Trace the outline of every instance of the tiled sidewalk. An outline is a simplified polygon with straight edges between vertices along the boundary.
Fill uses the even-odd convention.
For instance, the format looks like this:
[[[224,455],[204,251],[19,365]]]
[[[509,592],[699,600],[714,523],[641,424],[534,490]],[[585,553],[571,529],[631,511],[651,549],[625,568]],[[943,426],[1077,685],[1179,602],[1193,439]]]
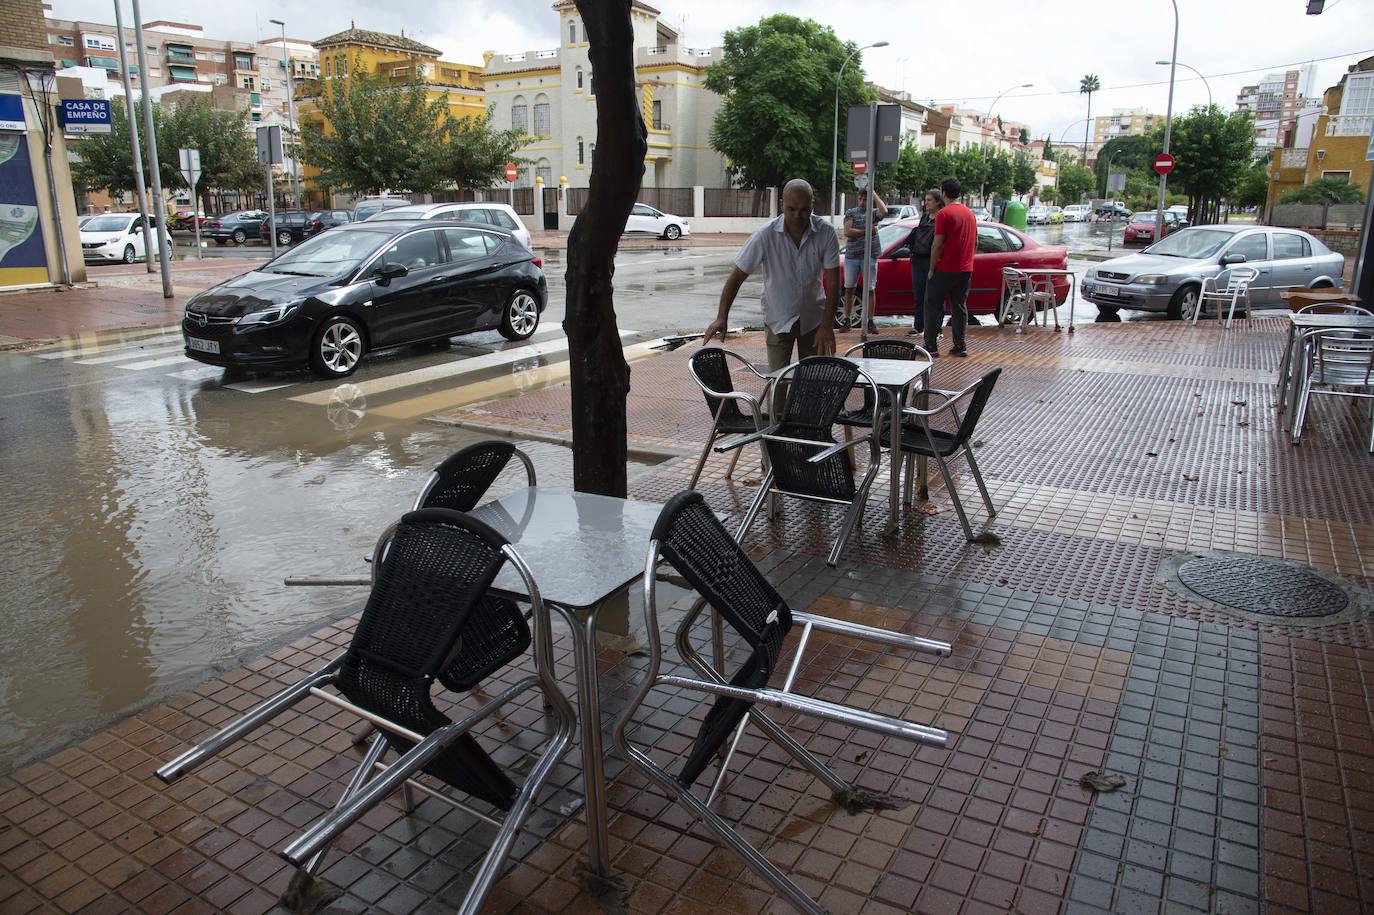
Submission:
[[[863,787],[908,799],[904,809],[853,816],[838,810],[818,783],[749,731],[718,809],[833,913],[1357,912],[1374,909],[1374,627],[1364,615],[1328,625],[1255,622],[1189,596],[1169,572],[1186,551],[1227,551],[1312,565],[1368,598],[1374,543],[1374,458],[1360,449],[1368,413],[1323,399],[1300,448],[1290,447],[1271,409],[1282,322],[1260,318],[1229,332],[1169,323],[1083,326],[1075,336],[972,329],[972,359],[938,361],[937,386],[958,388],[996,364],[1006,368],[979,431],[979,459],[999,507],[996,545],[969,545],[938,488],[932,513],[904,512],[894,537],[880,535],[887,510],[885,477],[876,483],[863,526],[834,570],[823,563],[839,513],[789,503],[772,526],[760,520],[748,542],[761,566],[793,605],[952,642],[952,658],[909,657],[840,638],[813,639],[797,690],[948,728],[951,746],[937,751],[801,719],[790,722],[809,748]],[[318,704],[167,789],[150,776],[155,764],[340,649],[353,621],[345,621],[0,780],[0,910],[267,912],[291,873],[273,851],[329,804],[356,758],[347,715]],[[614,867],[628,890],[623,904],[583,893],[576,873],[585,827],[567,811],[582,789],[570,755],[531,825],[544,844],[526,838],[487,907],[490,912],[785,912],[782,902],[633,773],[610,767]],[[329,911],[443,911],[459,898],[488,829],[428,801],[410,818],[390,804],[344,836],[324,875],[347,892]],[[630,410],[632,441],[696,452],[707,415],[678,351],[634,364]],[[658,693],[640,714],[637,739],[665,759],[684,750],[703,711],[697,697]],[[566,432],[567,388],[551,388],[449,417],[542,432]],[[747,456],[731,482],[713,457],[699,486],[716,509],[739,514],[753,495],[758,464]],[[523,706],[488,727],[483,738],[510,765],[544,727],[539,709]],[[613,716],[645,660],[602,650],[602,701]],[[685,486],[696,454],[637,479],[634,496],[661,500]],[[1123,789],[1094,795],[1078,783],[1092,769],[1126,777]],[[760,340],[746,336],[730,346],[761,357]],[[560,641],[559,676],[570,676],[565,644]],[[643,624],[632,599],[630,631]]]

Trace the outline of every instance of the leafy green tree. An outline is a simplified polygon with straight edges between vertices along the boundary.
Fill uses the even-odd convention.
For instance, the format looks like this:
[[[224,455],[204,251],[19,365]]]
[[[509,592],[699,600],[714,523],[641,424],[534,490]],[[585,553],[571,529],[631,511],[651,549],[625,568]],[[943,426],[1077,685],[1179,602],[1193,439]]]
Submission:
[[[1047,135],[1042,156],[1045,161],[1057,161],[1057,155],[1054,149],[1053,144],[1049,135]]]
[[[1094,74],[1087,74],[1081,79],[1079,91],[1087,96],[1087,117],[1085,125],[1085,136],[1083,154],[1086,165],[1086,159],[1090,156],[1089,145],[1089,137],[1093,122],[1091,114],[1091,104],[1092,94],[1101,89],[1099,77]]]
[[[199,149],[201,170],[193,193],[201,205],[202,212],[208,211],[205,205],[214,190],[253,192],[261,190],[266,182],[265,168],[257,162],[256,142],[249,130],[249,116],[247,110],[227,111],[213,108],[207,100],[197,99],[175,105],[167,125],[167,137],[159,139],[159,152],[161,158],[165,144],[174,159],[179,148]],[[186,188],[186,182],[178,170],[175,174],[175,186]]]
[[[77,157],[72,166],[73,182],[84,190],[93,191],[104,189],[117,196],[136,189],[127,114],[124,100],[118,97],[112,100],[111,111],[113,129],[110,134],[85,136],[74,144]],[[177,146],[172,142],[168,129],[168,112],[160,105],[154,104],[152,110],[161,166],[160,177],[164,187],[179,187],[183,185],[177,165]],[[143,164],[145,184],[151,185],[151,175],[146,160]],[[141,138],[143,122],[140,116],[138,126]]]
[[[1343,178],[1324,177],[1312,182],[1301,188],[1285,194],[1281,203],[1293,203],[1333,205],[1342,204],[1356,204],[1363,203],[1365,198],[1360,188]]]
[[[834,110],[837,72],[856,45],[841,42],[829,27],[787,14],[777,14],[725,34],[723,59],[708,70],[706,87],[725,98],[710,131],[711,146],[726,158],[731,179],[740,186],[757,189],[778,186],[793,178],[807,179],[822,199],[829,193],[833,149],[829,114]],[[841,119],[850,106],[870,102],[872,92],[865,86],[860,56],[855,56],[845,71],[839,92]],[[839,187],[852,188],[852,170],[840,159]]]
[[[1266,201],[1269,187],[1268,157],[1258,157],[1239,178],[1230,198],[1230,203],[1242,208],[1263,207]]]
[[[1174,122],[1171,151],[1179,163],[1169,177],[1170,187],[1188,194],[1190,215],[1194,224],[1214,223],[1218,218],[1220,202],[1232,193],[1245,170],[1255,158],[1255,143],[1253,123],[1247,112],[1226,113],[1216,106],[1198,108]]]
[[[980,146],[966,146],[955,151],[949,159],[952,173],[961,183],[965,196],[975,195],[988,177],[990,171],[987,157]],[[943,174],[936,182],[941,179],[948,176]]]
[[[321,117],[306,117],[301,124],[303,162],[319,170],[319,184],[349,194],[375,194],[385,190],[427,194],[445,185],[450,118],[446,93],[428,99],[425,86],[417,81],[393,84],[358,65],[347,78],[322,81],[322,92],[313,100]]]
[[[1058,201],[1063,204],[1076,203],[1088,197],[1094,187],[1094,180],[1092,172],[1085,167],[1077,164],[1065,164],[1059,169],[1058,182]]]
[[[1019,132],[1019,142],[1023,145],[1029,144],[1029,131],[1025,128],[1021,128]]]
[[[1023,153],[1017,152],[1013,158],[1012,163],[1012,188],[1015,194],[1027,194],[1036,185],[1036,168],[1030,157]]]
[[[1162,147],[1162,134],[1156,132],[1148,136],[1143,135],[1116,137],[1107,141],[1099,152],[1095,164],[1096,179],[1094,195],[1101,197],[1107,196],[1108,177],[1110,172],[1125,173],[1129,184],[1131,176],[1139,176],[1148,181],[1152,175],[1157,183],[1157,177],[1152,169],[1153,158]]]
[[[499,180],[504,180],[504,166],[510,162],[521,164],[529,160],[519,158],[516,154],[526,137],[518,130],[493,130],[490,108],[484,118],[452,118],[448,126],[448,140],[442,170],[444,177],[459,188],[490,187]]]
[[[986,190],[1004,198],[1009,197],[1013,189],[1013,164],[1010,156],[1003,151],[998,151],[987,156],[987,167]],[[983,200],[986,206],[986,193]]]

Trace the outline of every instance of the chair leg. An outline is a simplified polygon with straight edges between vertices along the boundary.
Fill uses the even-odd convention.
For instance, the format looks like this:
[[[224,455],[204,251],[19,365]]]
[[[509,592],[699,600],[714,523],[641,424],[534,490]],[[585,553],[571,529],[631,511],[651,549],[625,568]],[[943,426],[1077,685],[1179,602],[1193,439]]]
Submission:
[[[771,492],[773,481],[773,475],[771,470],[763,481],[755,498],[748,509],[735,538],[737,542],[742,542],[755,520],[760,510],[768,500]]]
[[[1304,377],[1298,395],[1296,406],[1294,411],[1291,440],[1294,445],[1300,444],[1300,440],[1305,421],[1307,409],[1311,391],[1310,377]]]
[[[905,459],[904,476],[904,504],[908,507],[913,506],[914,478],[914,468],[915,462],[914,455],[908,454]]]
[[[853,529],[864,509],[869,489],[878,469],[877,464],[871,464],[865,474],[855,497],[846,513],[840,533],[827,559],[827,564],[833,567],[837,564],[839,557],[848,541]]]
[[[975,459],[971,448],[965,442],[964,449],[966,458],[973,476],[984,501],[988,509],[989,517],[995,517],[996,513],[994,505]]]
[[[736,448],[732,453],[731,460],[725,475],[727,479],[732,479],[734,471],[738,462],[742,448]]]
[[[688,486],[688,490],[694,490],[716,440],[716,430],[718,426],[718,418],[713,423],[698,461]]]
[[[946,462],[940,455],[936,454],[935,458],[939,467],[949,495],[956,509],[958,516],[965,531],[967,540],[971,541],[975,538],[972,529],[955,487],[953,479]]]
[[[387,747],[385,736],[379,731],[374,737],[372,742],[345,789],[335,804],[335,810],[343,807],[350,798],[357,793],[371,776],[377,762],[379,762]],[[328,848],[324,848],[317,852],[301,866],[300,870],[313,875],[318,873]],[[407,813],[412,812],[413,808],[408,808]]]

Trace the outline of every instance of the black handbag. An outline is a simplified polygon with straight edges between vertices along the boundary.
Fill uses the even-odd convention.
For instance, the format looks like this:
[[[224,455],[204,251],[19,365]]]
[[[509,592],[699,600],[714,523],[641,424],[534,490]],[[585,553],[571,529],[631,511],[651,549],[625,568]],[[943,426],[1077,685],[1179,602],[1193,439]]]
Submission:
[[[907,241],[907,245],[912,259],[930,259],[935,232],[934,219],[922,219],[909,235]]]

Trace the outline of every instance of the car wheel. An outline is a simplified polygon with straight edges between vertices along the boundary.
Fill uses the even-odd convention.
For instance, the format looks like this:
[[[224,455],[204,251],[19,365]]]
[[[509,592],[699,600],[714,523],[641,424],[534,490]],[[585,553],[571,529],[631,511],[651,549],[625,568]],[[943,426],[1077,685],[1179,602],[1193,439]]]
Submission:
[[[225,246],[227,243],[225,239],[219,238],[215,238],[214,240],[217,246]]]
[[[284,230],[277,233],[277,241],[279,246],[289,246],[292,240],[291,233]]]
[[[1325,280],[1323,280],[1316,283],[1311,287],[1314,289],[1325,289],[1334,288],[1332,283]]]
[[[1175,293],[1168,304],[1167,313],[1168,318],[1172,320],[1184,320],[1191,321],[1199,306],[1199,289],[1197,285],[1190,284],[1182,287]]]
[[[503,309],[500,332],[507,340],[515,341],[527,339],[534,333],[538,326],[540,316],[537,299],[527,289],[518,289],[513,293]]]
[[[232,234],[232,239],[236,245],[241,246],[245,244],[247,239],[246,233],[240,229],[234,231]]]
[[[682,234],[681,228],[675,224],[671,224],[664,230],[664,237],[669,240],[676,240],[680,238]]]
[[[327,378],[341,378],[352,374],[360,364],[364,351],[362,331],[355,321],[345,316],[337,315],[325,320],[315,335],[311,349],[311,367],[318,374]]]
[[[136,253],[134,247],[127,244],[123,252],[123,261],[127,264],[132,264],[136,262]]]

